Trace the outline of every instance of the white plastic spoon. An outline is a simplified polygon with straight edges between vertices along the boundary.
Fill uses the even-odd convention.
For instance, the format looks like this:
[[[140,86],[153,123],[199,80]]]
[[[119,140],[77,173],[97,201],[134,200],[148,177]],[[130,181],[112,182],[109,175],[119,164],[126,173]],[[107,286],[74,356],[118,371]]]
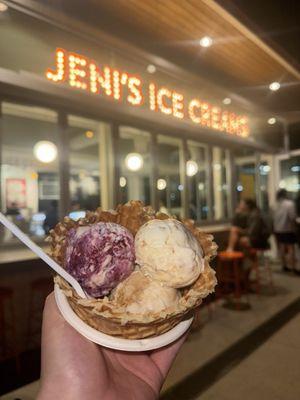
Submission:
[[[74,289],[79,296],[83,298],[87,298],[88,297],[76,279],[72,277],[69,273],[58,264],[49,256],[38,246],[25,234],[13,223],[9,220],[0,212],[0,222],[8,229],[29,248],[40,258],[69,283]]]

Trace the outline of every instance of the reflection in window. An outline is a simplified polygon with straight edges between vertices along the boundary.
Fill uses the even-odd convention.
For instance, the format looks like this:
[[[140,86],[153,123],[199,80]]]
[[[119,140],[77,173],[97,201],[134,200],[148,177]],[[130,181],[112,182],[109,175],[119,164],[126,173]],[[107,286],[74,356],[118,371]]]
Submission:
[[[182,143],[180,140],[165,136],[159,135],[157,139],[157,160],[158,176],[157,187],[160,211],[183,217],[183,194],[184,188],[183,184],[185,171],[183,163],[183,154]]]
[[[269,198],[268,191],[269,179],[269,175],[271,171],[271,167],[267,161],[262,161],[259,166],[260,183],[259,198],[259,205],[262,211],[267,212],[269,211]]]
[[[246,149],[239,149],[234,152],[234,161],[236,168],[237,183],[236,187],[237,195],[237,200],[239,201],[242,199],[249,198],[256,199],[256,173],[255,169],[256,161],[256,156],[254,152],[250,150]]]
[[[124,203],[130,200],[141,200],[147,205],[151,203],[151,193],[150,189],[151,173],[150,148],[150,134],[132,127],[121,126],[119,130],[119,144],[118,148],[120,157],[119,161],[120,173],[119,184],[120,202]]]
[[[228,162],[227,151],[222,149],[218,147],[212,147],[212,163],[213,185],[213,199],[214,219],[218,220],[230,217],[229,216],[229,206],[228,202],[229,194],[229,190],[227,177],[228,171]]]
[[[207,173],[207,149],[203,146],[195,142],[188,141],[188,159],[186,168],[188,191],[189,198],[188,201],[188,206],[189,218],[196,220],[204,220],[208,219],[208,196]]]
[[[69,185],[70,189],[71,211],[76,218],[74,211],[93,210],[100,206],[102,202],[101,194],[101,177],[100,172],[105,173],[105,168],[102,168],[103,158],[103,148],[105,141],[104,135],[106,135],[109,128],[105,123],[76,116],[68,116],[68,129],[69,151],[70,173],[70,180]]]
[[[295,198],[300,190],[300,156],[295,156],[288,159],[280,161],[280,170],[281,178],[279,184],[279,188],[283,188],[287,190],[290,194],[290,198]]]
[[[43,108],[19,105],[3,102],[1,123],[2,137],[1,194],[1,210],[26,233],[31,235],[36,240],[44,236],[58,221],[59,200],[60,196],[59,189],[58,158],[58,137],[57,116],[55,112]],[[1,226],[0,237],[4,243],[17,241],[10,232]]]

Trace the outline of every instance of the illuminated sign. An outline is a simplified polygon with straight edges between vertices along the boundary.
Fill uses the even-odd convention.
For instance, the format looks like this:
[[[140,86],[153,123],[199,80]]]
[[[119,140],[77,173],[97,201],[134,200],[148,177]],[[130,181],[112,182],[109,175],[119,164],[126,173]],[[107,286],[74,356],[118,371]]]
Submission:
[[[100,66],[93,60],[81,55],[58,48],[55,54],[55,70],[49,68],[46,72],[47,79],[56,83],[64,83],[76,89],[84,91],[96,95],[100,95],[109,97],[116,101],[121,101],[136,107],[143,105],[147,107],[154,112],[159,112],[174,118],[189,120],[200,126],[209,128],[243,137],[247,137],[249,134],[248,118],[222,109],[198,98],[187,99],[183,94],[169,87],[159,86],[154,82],[144,83],[142,79],[136,75],[107,66]]]

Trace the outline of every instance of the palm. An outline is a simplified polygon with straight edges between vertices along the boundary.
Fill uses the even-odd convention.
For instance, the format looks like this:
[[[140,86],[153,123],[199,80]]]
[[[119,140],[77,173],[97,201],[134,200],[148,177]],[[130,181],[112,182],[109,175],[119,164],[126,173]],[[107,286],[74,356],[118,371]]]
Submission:
[[[65,400],[72,399],[96,400],[97,398],[105,400],[124,399],[139,399],[150,400],[158,398],[160,388],[172,362],[184,339],[184,338],[165,348],[147,353],[130,353],[107,349],[94,344],[83,337],[64,321],[57,309],[53,296],[49,296],[46,304],[43,325],[42,354],[42,386],[38,399],[43,400],[52,399],[58,395]]]

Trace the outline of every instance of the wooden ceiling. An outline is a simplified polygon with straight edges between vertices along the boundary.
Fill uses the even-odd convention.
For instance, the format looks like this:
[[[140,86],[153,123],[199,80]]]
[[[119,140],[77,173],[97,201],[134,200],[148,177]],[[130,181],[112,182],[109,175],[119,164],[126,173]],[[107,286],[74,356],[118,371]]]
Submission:
[[[91,3],[114,16],[121,21],[129,23],[136,32],[142,32],[160,47],[172,48],[186,55],[196,63],[208,65],[215,70],[225,71],[227,75],[239,85],[263,87],[273,81],[290,82],[300,79],[300,72],[269,47],[215,2],[211,0],[103,0],[91,0]],[[199,39],[207,35],[213,38],[215,44],[207,49],[202,49],[199,45]]]
[[[238,13],[232,14],[218,3],[231,3],[236,0],[85,0],[45,0],[43,3],[62,14],[85,24],[87,30],[102,31],[144,50],[150,57],[150,61],[155,62],[158,56],[193,73],[203,81],[212,82],[223,89],[221,93],[227,93],[233,100],[233,107],[246,103],[249,110],[252,105],[258,118],[260,109],[264,127],[267,115],[281,117],[292,123],[300,122],[300,71],[296,64],[292,64],[285,58],[284,54],[262,40],[257,32],[246,27],[238,17]],[[213,38],[213,45],[205,50],[199,46],[199,39],[207,35]],[[279,92],[271,92],[268,87],[272,81],[278,81],[282,84]],[[38,3],[41,8],[41,2],[29,0],[22,0],[27,3]],[[269,18],[267,12],[265,18]]]

